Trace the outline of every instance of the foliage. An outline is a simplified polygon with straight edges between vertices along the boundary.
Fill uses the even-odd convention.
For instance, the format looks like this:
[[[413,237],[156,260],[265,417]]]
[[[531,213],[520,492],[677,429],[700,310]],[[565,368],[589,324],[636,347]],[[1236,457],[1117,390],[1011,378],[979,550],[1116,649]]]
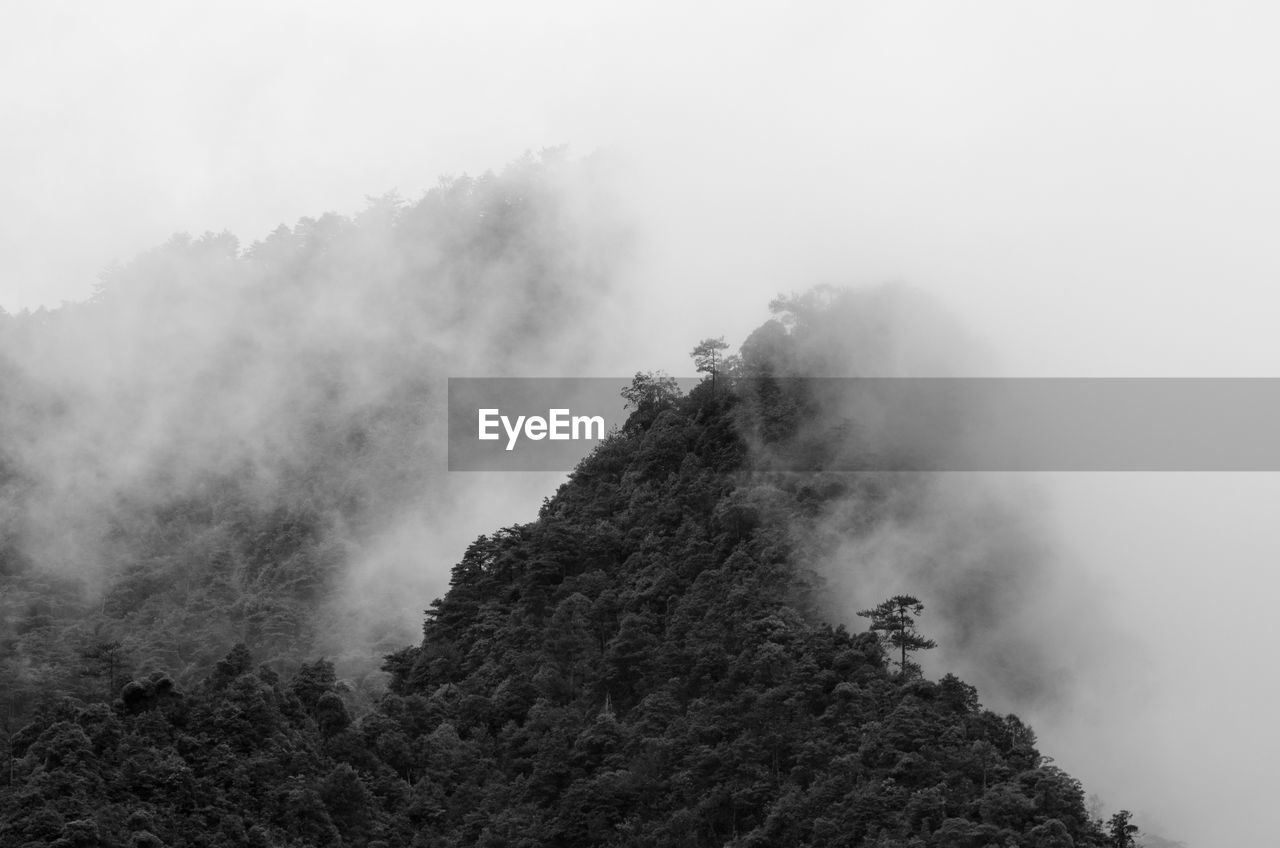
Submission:
[[[716,378],[722,369],[723,363],[723,351],[727,349],[728,345],[721,336],[717,338],[706,338],[693,348],[690,354],[695,363],[696,369],[699,373],[708,373],[713,391],[715,386]]]
[[[244,247],[230,234],[181,235],[105,273],[93,301],[0,320],[0,729],[17,730],[41,703],[60,699],[111,700],[130,677],[161,668],[186,688],[199,682],[237,642],[279,673],[293,673],[301,661],[326,653],[345,677],[378,676],[378,657],[412,636],[412,626],[386,625],[387,636],[350,633],[353,613],[342,605],[345,577],[397,520],[416,520],[424,495],[448,519],[440,494],[444,420],[434,414],[439,386],[452,368],[488,370],[565,346],[564,315],[584,313],[605,288],[604,268],[572,216],[566,184],[580,185],[587,163],[568,163],[552,151],[517,161],[499,173],[446,179],[415,202],[376,196],[358,215],[304,218]]]
[[[1107,824],[1107,832],[1110,840],[1108,844],[1114,848],[1132,848],[1135,844],[1135,838],[1140,828],[1130,822],[1132,814],[1127,810],[1121,810],[1111,816]]]
[[[870,619],[870,629],[880,634],[889,647],[900,650],[899,671],[905,675],[909,668],[908,653],[937,647],[937,643],[920,635],[915,629],[914,620],[923,612],[924,606],[917,598],[907,595],[898,595],[882,602],[872,609],[859,611],[856,615]]]
[[[388,691],[373,710],[357,715],[327,660],[302,665],[287,683],[237,645],[203,682],[176,690],[169,679],[136,679],[113,704],[51,703],[11,738],[15,777],[0,785],[0,843],[18,845],[97,839],[103,844],[343,846],[407,845],[865,846],[1103,846],[1106,836],[1088,817],[1080,785],[1041,757],[1025,724],[982,708],[974,689],[949,674],[939,681],[891,674],[876,630],[855,634],[821,619],[822,584],[801,553],[814,500],[839,494],[802,478],[751,473],[735,422],[739,399],[671,398],[648,426],[617,431],[589,456],[532,521],[477,538],[454,568],[449,591],[430,608],[421,643],[387,655]],[[905,597],[871,620],[905,635],[919,602]]]
[[[580,293],[561,280],[593,275],[569,263],[542,165],[524,161],[503,175],[445,181],[417,203],[375,197],[361,216],[304,219],[243,250],[228,234],[181,237],[107,276],[92,304],[3,320],[0,383],[14,401],[0,411],[0,691],[5,698],[0,739],[0,845],[267,846],[974,846],[1104,846],[1108,835],[1088,816],[1080,784],[1042,758],[1026,724],[983,708],[975,689],[957,678],[890,673],[890,650],[904,672],[911,652],[933,646],[913,629],[922,604],[906,595],[868,611],[873,629],[856,635],[834,621],[810,551],[825,510],[852,489],[865,493],[867,526],[879,518],[875,479],[827,475],[834,440],[815,427],[822,401],[787,378],[813,364],[799,338],[837,298],[829,292],[786,299],[732,358],[723,339],[704,339],[691,353],[707,381],[684,397],[665,373],[639,373],[622,392],[632,417],[599,445],[531,520],[475,539],[452,569],[448,591],[429,606],[420,643],[385,645],[385,692],[358,691],[340,678],[332,653],[332,600],[347,566],[435,467],[423,382],[461,360],[498,368],[557,335]],[[81,514],[35,508],[64,471],[92,483],[110,468],[40,467],[58,459],[8,435],[36,433],[146,395],[147,385],[107,385],[102,409],[85,400],[94,393],[33,384],[16,360],[47,338],[138,310],[160,317],[140,328],[147,357],[177,340],[208,344],[207,357],[180,357],[162,395],[191,414],[124,484],[81,496],[71,484],[56,493],[93,511],[98,528],[40,526],[47,513],[87,521]],[[62,533],[92,540],[101,588],[50,566]],[[227,338],[189,339],[226,291],[250,290]],[[371,322],[349,322],[313,313],[314,335],[288,336],[300,305],[333,298],[335,314],[372,300]],[[261,378],[262,418],[239,424],[224,414]],[[173,421],[168,408],[115,420],[107,438],[124,440],[147,419]],[[263,377],[264,350],[297,344],[289,369]],[[499,342],[494,349],[468,350],[465,330],[481,322]],[[259,451],[224,453],[226,427]],[[393,374],[376,392],[364,387],[369,370]],[[1112,845],[1132,833],[1112,819]],[[773,467],[814,467],[815,474],[778,473]],[[442,352],[433,333],[460,339]],[[284,425],[257,442],[267,421]]]
[[[638,427],[647,429],[660,412],[672,407],[681,394],[677,381],[669,375],[659,372],[637,372],[631,383],[619,393],[626,401],[624,408],[633,410],[627,424],[628,427]]]

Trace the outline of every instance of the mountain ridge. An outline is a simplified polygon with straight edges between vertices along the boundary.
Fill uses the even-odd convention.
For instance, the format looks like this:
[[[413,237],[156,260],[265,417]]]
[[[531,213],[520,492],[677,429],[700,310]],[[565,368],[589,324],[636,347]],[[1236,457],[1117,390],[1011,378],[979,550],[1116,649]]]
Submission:
[[[654,396],[584,461],[533,521],[478,538],[455,566],[449,591],[428,610],[422,642],[387,656],[388,692],[368,714],[355,717],[330,662],[307,663],[288,684],[238,646],[202,685],[183,693],[163,673],[129,683],[113,706],[58,704],[12,739],[14,781],[3,788],[8,814],[0,833],[14,845],[636,845],[1098,846],[1111,844],[1086,810],[1082,787],[1036,750],[1034,733],[1021,720],[982,709],[975,689],[949,674],[933,682],[912,668],[891,672],[879,637],[822,622],[820,577],[798,560],[791,519],[843,490],[835,476],[755,474],[740,429],[741,401],[704,383],[686,397]]]

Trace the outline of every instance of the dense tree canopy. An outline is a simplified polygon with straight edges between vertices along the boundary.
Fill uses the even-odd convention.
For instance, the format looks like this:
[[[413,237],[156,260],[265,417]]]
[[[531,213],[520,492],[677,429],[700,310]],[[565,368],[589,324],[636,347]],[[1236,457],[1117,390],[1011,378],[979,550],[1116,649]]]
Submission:
[[[548,157],[476,179],[446,180],[416,203],[378,196],[361,215],[306,218],[243,249],[228,233],[179,238],[107,274],[93,302],[0,320],[0,846],[310,847],[315,846],[709,846],[949,848],[1101,846],[1133,839],[1127,818],[1106,829],[1086,811],[1082,786],[1040,754],[1029,726],[982,707],[976,690],[953,675],[907,674],[910,652],[932,646],[912,625],[922,602],[903,595],[871,610],[871,631],[850,633],[826,590],[816,554],[826,535],[868,533],[905,499],[875,476],[825,472],[848,440],[836,439],[822,400],[788,377],[819,372],[854,348],[838,294],[827,290],[777,301],[776,313],[730,357],[723,339],[704,339],[692,352],[705,381],[684,396],[668,375],[642,372],[620,389],[631,413],[544,503],[536,519],[475,538],[452,567],[448,590],[430,604],[417,644],[380,634],[357,646],[382,657],[361,676],[338,672],[351,648],[337,602],[342,581],[405,512],[448,508],[430,484],[440,462],[439,382],[455,367],[500,371],[563,345],[563,321],[605,285],[597,258],[576,239]]]
[[[162,672],[132,680],[112,703],[50,703],[10,740],[13,776],[0,784],[0,842],[13,845],[540,846],[1103,846],[1108,836],[1087,814],[1081,785],[1039,755],[1033,732],[1015,717],[986,711],[973,688],[950,674],[937,681],[890,673],[886,651],[875,631],[856,634],[823,622],[819,578],[797,553],[814,503],[857,481],[754,473],[738,428],[740,398],[709,391],[709,383],[651,415],[641,409],[585,460],[533,521],[477,538],[454,568],[449,591],[428,610],[422,642],[387,655],[388,691],[372,709],[359,709],[325,660],[305,664],[287,682],[238,645],[202,683],[181,688]]]
[[[412,204],[393,195],[372,198],[358,215],[305,218],[245,247],[229,234],[182,235],[105,273],[94,300],[0,320],[0,699],[0,729],[17,730],[42,700],[107,697],[122,677],[161,668],[185,687],[199,682],[234,644],[243,643],[277,672],[293,672],[302,661],[327,652],[371,699],[381,655],[414,635],[404,608],[371,624],[345,588],[353,563],[372,558],[397,523],[447,525],[452,508],[441,469],[445,432],[438,410],[450,369],[503,370],[543,352],[547,361],[576,354],[561,325],[565,314],[590,315],[590,303],[606,289],[605,268],[572,210],[566,183],[583,180],[583,167],[552,152],[518,161],[500,173],[447,179]]]

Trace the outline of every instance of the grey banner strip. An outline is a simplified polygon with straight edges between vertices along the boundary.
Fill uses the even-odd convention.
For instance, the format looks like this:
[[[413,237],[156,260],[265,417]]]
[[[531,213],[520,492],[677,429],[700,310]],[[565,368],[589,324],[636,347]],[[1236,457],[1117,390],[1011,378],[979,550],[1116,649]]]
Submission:
[[[792,378],[736,380],[732,388],[760,465],[778,470],[912,471],[1280,471],[1280,378],[1071,378],[997,379]],[[449,381],[449,470],[571,470],[598,440],[583,437],[585,421],[574,431],[574,419],[601,419],[605,432],[624,423],[628,413],[619,394],[631,378],[454,378]],[[489,410],[489,434],[498,438],[479,439],[482,410]],[[686,391],[698,381],[681,380]]]

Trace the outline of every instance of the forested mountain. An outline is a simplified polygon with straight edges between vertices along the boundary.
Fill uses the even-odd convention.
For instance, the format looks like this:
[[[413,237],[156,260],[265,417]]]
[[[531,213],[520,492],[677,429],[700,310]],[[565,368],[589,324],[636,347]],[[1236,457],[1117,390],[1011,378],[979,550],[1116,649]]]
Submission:
[[[1042,756],[1029,726],[981,707],[977,691],[950,673],[931,681],[911,662],[894,663],[876,631],[856,633],[828,623],[823,578],[813,566],[816,528],[856,491],[864,528],[880,520],[894,488],[878,475],[770,472],[767,456],[815,447],[798,441],[816,408],[774,379],[803,348],[804,324],[771,322],[686,397],[659,375],[641,375],[625,390],[634,410],[629,420],[584,460],[532,521],[477,538],[454,568],[448,591],[428,609],[421,643],[387,654],[388,690],[371,709],[360,708],[324,659],[309,662],[287,680],[238,645],[203,680],[179,685],[163,668],[125,683],[111,703],[50,702],[11,739],[0,838],[5,845],[412,846],[1024,846],[1040,848],[1134,844],[1124,815],[1107,826],[1090,819],[1081,785]],[[295,555],[309,537],[304,524],[270,527],[254,538],[287,540],[262,554],[263,565]],[[918,626],[928,633],[928,606]]]
[[[911,655],[938,640],[940,658],[993,655],[1025,687],[1052,676],[1034,641],[1006,627],[1011,597],[1028,597],[1036,567],[1005,515],[962,510],[923,476],[825,471],[853,448],[847,410],[831,408],[788,377],[892,372],[903,354],[890,331],[884,294],[824,290],[774,303],[775,315],[726,358],[727,346],[713,338],[694,349],[704,381],[686,397],[661,373],[619,386],[632,414],[545,500],[535,520],[460,541],[453,537],[481,480],[444,475],[443,377],[466,373],[578,372],[628,236],[586,163],[550,154],[520,161],[499,174],[444,181],[420,200],[372,199],[362,215],[304,219],[244,249],[228,234],[182,237],[106,274],[97,296],[86,303],[0,319],[0,846],[1031,846],[1133,845],[1123,814],[1105,825],[1088,812],[1081,785],[1041,755],[1030,727],[981,706],[977,691],[949,670]],[[923,568],[929,556],[907,556],[884,533],[948,547],[945,574]],[[907,640],[907,616],[921,609],[866,587],[887,580],[924,601],[919,635]],[[460,554],[446,587],[424,588],[425,557]],[[420,642],[388,610],[429,604]],[[852,633],[850,599],[869,610],[873,630]],[[962,536],[920,531],[979,516]]]
[[[445,376],[462,373],[519,373],[535,360],[550,369],[569,368],[586,339],[563,328],[566,314],[588,322],[608,297],[626,240],[589,161],[574,161],[553,151],[481,177],[446,179],[414,203],[384,195],[355,217],[328,214],[285,227],[244,248],[229,233],[181,236],[105,274],[91,301],[0,319],[0,729],[16,730],[37,704],[63,697],[112,698],[128,675],[161,668],[183,685],[196,683],[237,642],[250,646],[257,660],[289,674],[306,658],[327,655],[351,684],[371,697],[380,686],[379,657],[413,637],[424,601],[398,602],[407,593],[440,592],[450,560],[467,541],[452,534],[478,483],[443,474]],[[445,551],[438,566],[424,564],[424,552]]]

